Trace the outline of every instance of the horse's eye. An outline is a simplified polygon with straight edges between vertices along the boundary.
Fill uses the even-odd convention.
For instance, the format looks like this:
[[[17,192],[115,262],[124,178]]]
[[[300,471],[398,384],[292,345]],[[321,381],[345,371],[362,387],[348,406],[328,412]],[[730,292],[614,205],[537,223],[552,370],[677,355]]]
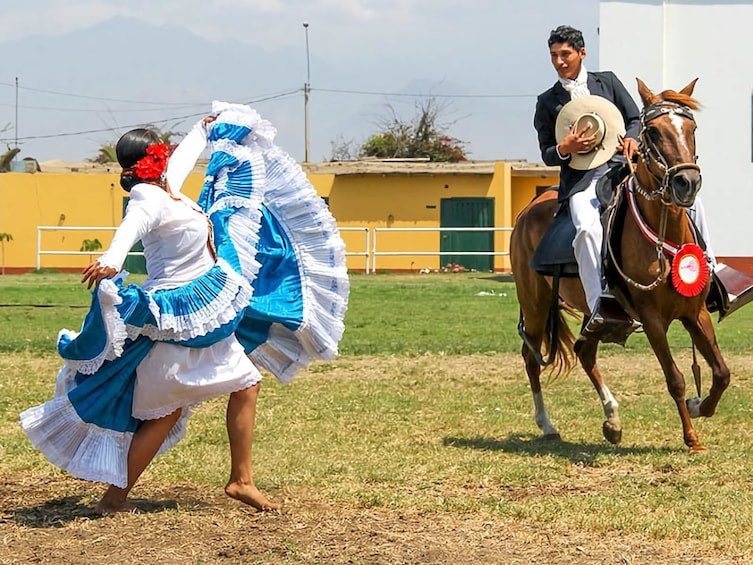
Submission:
[[[648,127],[647,130],[647,134],[649,138],[652,142],[657,143],[660,141],[661,136],[659,131],[658,128],[654,127]]]

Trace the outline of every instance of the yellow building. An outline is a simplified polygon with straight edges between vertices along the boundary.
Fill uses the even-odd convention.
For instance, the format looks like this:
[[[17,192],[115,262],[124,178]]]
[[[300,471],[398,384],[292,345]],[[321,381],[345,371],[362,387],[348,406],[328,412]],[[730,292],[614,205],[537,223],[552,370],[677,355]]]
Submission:
[[[421,269],[437,269],[449,263],[459,264],[469,269],[508,271],[509,233],[519,212],[539,190],[557,183],[558,169],[520,161],[446,163],[386,161],[376,160],[311,164],[303,166],[318,193],[326,200],[342,231],[348,252],[348,268],[354,271],[386,270],[391,271],[417,271]],[[119,169],[118,165],[72,164],[53,162],[41,164],[42,173],[0,173],[0,234],[11,234],[2,241],[5,273],[24,272],[38,267],[79,270],[109,244],[115,227],[119,224],[128,196],[119,186]],[[186,181],[184,192],[195,200],[203,182],[202,167],[198,166]]]

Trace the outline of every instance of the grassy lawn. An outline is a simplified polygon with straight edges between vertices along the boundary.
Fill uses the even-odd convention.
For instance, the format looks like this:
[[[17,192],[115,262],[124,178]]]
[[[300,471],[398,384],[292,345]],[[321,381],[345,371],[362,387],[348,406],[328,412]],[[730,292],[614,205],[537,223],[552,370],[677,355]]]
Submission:
[[[563,435],[561,443],[539,440],[517,334],[518,308],[513,284],[489,274],[422,275],[356,275],[351,278],[352,290],[340,358],[332,362],[314,364],[286,386],[267,375],[260,399],[255,457],[257,484],[273,498],[344,513],[412,513],[429,522],[473,518],[584,533],[595,539],[605,536],[642,536],[657,543],[688,543],[695,555],[741,559],[753,555],[753,451],[748,425],[753,423],[752,308],[740,311],[717,327],[717,337],[734,375],[714,419],[693,421],[710,454],[695,458],[686,453],[676,409],[667,393],[663,376],[642,335],[632,336],[626,348],[603,346],[600,366],[619,403],[624,428],[623,443],[613,447],[601,437],[602,410],[596,394],[579,368],[567,378],[548,383],[545,392],[551,416]],[[17,425],[18,412],[51,396],[58,362],[53,349],[58,329],[79,326],[90,295],[73,276],[53,274],[0,277],[0,476],[61,477],[30,445]],[[146,485],[192,484],[201,489],[222,489],[228,465],[222,398],[198,407],[185,440],[153,464],[144,477]],[[671,342],[691,389],[689,340],[678,327],[672,329]],[[703,366],[704,386],[710,384],[710,372]],[[255,562],[275,563],[273,556]]]
[[[411,275],[353,275],[346,330],[340,349],[342,356],[381,355],[419,355],[428,353],[452,355],[505,352],[516,353],[520,351],[521,342],[517,332],[518,308],[514,284],[503,276],[479,273]],[[91,299],[91,293],[80,283],[77,275],[44,273],[0,277],[0,321],[3,325],[0,352],[28,352],[44,354],[53,351],[58,331],[62,328],[78,329]],[[726,352],[743,353],[753,351],[753,307],[738,312],[716,327],[718,339]],[[602,355],[640,353],[651,353],[644,335],[636,334],[629,339],[626,348],[608,344],[601,347]],[[670,327],[670,344],[677,349],[690,348],[690,340],[679,324]],[[137,283],[144,276],[133,278]],[[573,321],[574,330],[580,326]]]

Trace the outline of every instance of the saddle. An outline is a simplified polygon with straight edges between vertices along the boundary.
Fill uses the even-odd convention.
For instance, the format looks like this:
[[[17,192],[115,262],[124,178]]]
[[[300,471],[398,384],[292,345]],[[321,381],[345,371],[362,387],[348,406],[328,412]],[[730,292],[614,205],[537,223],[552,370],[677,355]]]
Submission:
[[[579,277],[579,271],[572,244],[576,234],[576,230],[571,218],[568,201],[560,203],[552,223],[542,238],[529,263],[532,269],[540,274],[553,277],[553,294],[558,293],[560,277]],[[598,339],[603,342],[616,343],[624,346],[627,339],[640,325],[624,309],[614,296],[601,296],[597,316],[600,321],[598,330],[591,328],[586,332],[587,319],[581,333]],[[614,200],[617,185],[628,175],[623,174],[624,165],[611,168],[599,179],[596,189],[602,211],[601,218],[605,239],[610,236],[610,231],[620,232],[625,207],[620,199]],[[614,269],[610,269],[605,245],[602,250],[603,270],[611,287],[610,275]],[[606,228],[611,225],[612,231]]]
[[[578,269],[572,245],[576,232],[575,227],[571,219],[568,201],[560,203],[552,223],[542,238],[529,263],[532,269],[545,276],[554,276],[556,272],[562,277],[578,277]],[[602,227],[607,235],[608,213],[610,209],[615,208],[615,213],[620,213],[616,208],[621,206],[622,202],[613,202],[617,187],[628,175],[628,169],[626,164],[620,163],[610,168],[597,182],[596,194],[599,201],[602,215]],[[602,251],[602,258],[606,260],[606,246]],[[548,190],[557,190],[556,186]]]

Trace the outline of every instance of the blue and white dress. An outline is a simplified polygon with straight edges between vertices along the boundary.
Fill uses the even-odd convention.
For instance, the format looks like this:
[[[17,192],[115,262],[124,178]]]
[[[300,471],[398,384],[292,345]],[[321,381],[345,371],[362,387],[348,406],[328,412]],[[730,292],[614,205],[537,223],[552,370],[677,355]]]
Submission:
[[[127,483],[127,455],[132,436],[141,421],[165,416],[180,408],[183,412],[159,451],[164,452],[184,437],[191,406],[210,398],[250,387],[261,379],[257,365],[286,382],[313,360],[334,358],[342,333],[349,289],[344,249],[335,221],[297,163],[274,144],[275,128],[247,106],[214,102],[213,111],[218,117],[212,124],[198,123],[171,155],[166,175],[170,193],[148,183],[133,186],[125,216],[100,264],[120,269],[131,246],[142,240],[149,278],[141,285],[124,285],[124,275],[101,281],[80,332],[61,330],[57,348],[64,361],[52,400],[23,412],[19,420],[33,444],[54,464],[81,478],[124,487]],[[212,151],[198,205],[179,191],[208,141]]]

